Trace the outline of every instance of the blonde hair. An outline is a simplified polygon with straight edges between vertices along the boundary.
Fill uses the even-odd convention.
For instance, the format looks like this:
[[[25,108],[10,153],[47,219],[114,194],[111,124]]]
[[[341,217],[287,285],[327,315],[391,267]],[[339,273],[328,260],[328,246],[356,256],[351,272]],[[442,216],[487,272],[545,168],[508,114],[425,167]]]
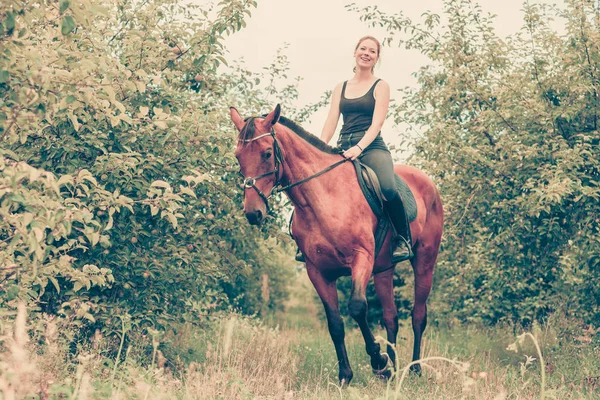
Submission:
[[[361,37],[355,47],[355,52],[359,47],[363,41],[367,40],[371,40],[375,42],[377,46],[377,55],[378,59],[377,62],[379,62],[380,55],[381,49],[381,45],[379,41],[379,40],[372,36],[369,35]],[[354,67],[353,71],[356,72],[356,67]],[[372,68],[372,73],[374,69],[374,65]]]

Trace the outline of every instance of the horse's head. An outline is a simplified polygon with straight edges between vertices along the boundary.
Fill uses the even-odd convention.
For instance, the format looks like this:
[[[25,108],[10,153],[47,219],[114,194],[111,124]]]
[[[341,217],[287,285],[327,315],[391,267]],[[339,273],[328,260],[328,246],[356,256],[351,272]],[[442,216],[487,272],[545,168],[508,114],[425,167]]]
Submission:
[[[280,178],[282,160],[279,145],[275,137],[274,126],[280,117],[280,107],[278,104],[273,111],[263,118],[256,117],[243,120],[235,108],[230,107],[230,116],[235,126],[240,132],[236,149],[235,155],[240,165],[240,171],[244,178],[244,212],[250,224],[257,225],[263,221],[268,211],[268,198],[278,183]]]

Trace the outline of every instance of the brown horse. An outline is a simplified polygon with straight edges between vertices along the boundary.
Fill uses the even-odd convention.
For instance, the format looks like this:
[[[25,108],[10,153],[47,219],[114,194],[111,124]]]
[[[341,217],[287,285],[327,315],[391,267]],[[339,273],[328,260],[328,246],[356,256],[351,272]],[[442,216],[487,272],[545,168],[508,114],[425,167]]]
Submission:
[[[347,385],[353,377],[344,342],[344,326],[339,310],[336,282],[338,277],[351,275],[352,291],[348,312],[357,322],[363,335],[374,372],[388,377],[390,360],[396,360],[393,346],[388,346],[388,354],[382,353],[367,323],[366,287],[372,274],[377,295],[383,307],[383,317],[389,343],[395,344],[398,330],[397,310],[394,302],[393,287],[394,267],[391,262],[390,246],[391,232],[387,236],[381,251],[376,256],[374,233],[378,221],[359,187],[355,169],[338,152],[288,119],[280,116],[280,105],[266,116],[243,120],[235,108],[230,108],[230,117],[240,133],[235,154],[239,162],[244,181],[245,199],[243,208],[250,224],[260,224],[267,215],[269,195],[284,190],[294,205],[293,233],[299,247],[305,255],[307,273],[323,303],[327,318],[329,331],[338,357],[340,382]],[[428,176],[416,168],[396,164],[395,171],[407,183],[414,195],[417,205],[417,217],[410,225],[415,256],[412,260],[415,280],[415,296],[412,317],[414,337],[413,361],[420,359],[421,341],[427,318],[426,302],[432,286],[432,277],[442,235],[443,211],[441,199],[437,189]],[[411,370],[420,375],[420,364],[415,364]]]

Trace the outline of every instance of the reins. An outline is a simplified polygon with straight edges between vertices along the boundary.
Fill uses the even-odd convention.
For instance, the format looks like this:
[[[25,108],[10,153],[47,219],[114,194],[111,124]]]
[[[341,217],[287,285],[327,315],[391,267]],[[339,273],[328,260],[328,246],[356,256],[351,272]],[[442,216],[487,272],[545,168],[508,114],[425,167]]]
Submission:
[[[290,184],[284,187],[277,189],[277,193],[291,188],[306,182],[323,174],[333,169],[347,161],[349,160],[345,158],[343,158],[343,159],[335,163],[316,173],[306,178],[292,184]]]
[[[275,132],[274,127],[272,127],[270,132],[258,136],[251,139],[241,140],[242,142],[247,143],[269,136],[273,137],[273,151],[275,159],[275,164],[273,170],[255,177],[244,177],[244,181],[243,186],[244,190],[253,188],[265,203],[268,213],[269,209],[269,205],[268,201],[273,195],[287,190],[300,185],[304,183],[320,176],[332,170],[338,166],[349,160],[345,158],[312,175],[297,182],[289,184],[285,186],[281,186],[280,167],[285,161],[278,141]],[[256,185],[256,181],[272,174],[275,174],[275,182],[269,195],[265,195]]]

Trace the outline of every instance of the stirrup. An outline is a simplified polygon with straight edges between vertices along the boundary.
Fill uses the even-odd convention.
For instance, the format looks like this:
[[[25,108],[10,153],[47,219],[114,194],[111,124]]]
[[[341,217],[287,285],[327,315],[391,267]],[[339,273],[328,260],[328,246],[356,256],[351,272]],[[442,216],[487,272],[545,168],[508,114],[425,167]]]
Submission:
[[[394,245],[391,259],[393,265],[403,261],[412,259],[414,257],[414,253],[412,251],[412,247],[404,237],[398,235],[394,241]]]
[[[301,250],[298,248],[296,252],[295,259],[296,261],[300,262],[304,262],[306,261],[304,256]]]

